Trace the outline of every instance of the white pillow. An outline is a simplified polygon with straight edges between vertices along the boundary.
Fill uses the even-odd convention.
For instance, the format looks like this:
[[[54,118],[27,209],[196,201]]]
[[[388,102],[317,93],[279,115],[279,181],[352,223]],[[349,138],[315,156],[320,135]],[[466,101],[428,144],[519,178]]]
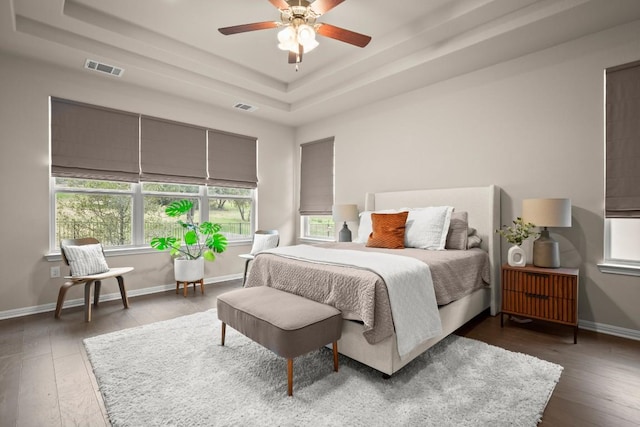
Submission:
[[[453,207],[447,206],[441,206],[437,207],[431,207],[410,209],[406,224],[405,237],[405,247],[409,247],[432,250],[443,250],[445,247]]]
[[[256,234],[255,233],[252,248],[249,254],[253,255],[257,254],[257,253],[267,249],[271,249],[277,247],[279,242],[279,234]]]
[[[388,209],[386,210],[364,211],[359,214],[360,218],[358,229],[358,236],[356,240],[357,243],[362,243],[366,244],[370,235],[372,232],[372,226],[371,213],[396,213],[401,211],[393,209]]]
[[[104,257],[101,244],[87,244],[89,245],[69,246],[64,246],[63,249],[70,266],[72,276],[85,276],[107,272],[109,268]]]

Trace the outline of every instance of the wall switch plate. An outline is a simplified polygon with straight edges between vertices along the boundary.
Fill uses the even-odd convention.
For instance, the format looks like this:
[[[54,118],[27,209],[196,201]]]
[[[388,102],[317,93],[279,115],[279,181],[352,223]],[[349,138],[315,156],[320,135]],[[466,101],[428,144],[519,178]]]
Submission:
[[[50,268],[50,277],[53,278],[59,278],[60,276],[60,268],[59,266],[55,266]]]

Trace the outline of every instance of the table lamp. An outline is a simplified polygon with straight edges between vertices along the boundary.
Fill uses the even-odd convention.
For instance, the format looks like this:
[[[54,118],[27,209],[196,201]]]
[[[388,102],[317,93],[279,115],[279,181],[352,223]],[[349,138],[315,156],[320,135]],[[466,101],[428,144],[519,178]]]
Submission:
[[[352,235],[347,225],[347,221],[358,221],[359,215],[358,208],[356,204],[344,204],[342,205],[333,205],[333,218],[336,223],[343,221],[344,223],[342,228],[339,233],[339,242],[352,242]]]
[[[559,243],[551,238],[549,234],[548,227],[571,227],[571,200],[564,198],[547,198],[545,199],[524,199],[522,207],[522,217],[525,222],[533,223],[534,225],[542,228],[539,238],[534,241],[533,250],[533,262],[535,266],[549,268],[560,268]]]

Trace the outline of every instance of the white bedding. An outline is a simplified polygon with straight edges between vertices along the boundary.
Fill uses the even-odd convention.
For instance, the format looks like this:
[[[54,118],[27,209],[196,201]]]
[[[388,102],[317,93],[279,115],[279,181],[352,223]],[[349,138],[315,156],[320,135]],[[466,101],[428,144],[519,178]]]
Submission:
[[[397,340],[398,352],[401,359],[420,343],[442,333],[442,329],[430,270],[427,264],[418,260],[408,257],[381,253],[364,253],[352,250],[329,249],[305,245],[299,245],[276,248],[262,252],[285,257],[323,264],[338,265],[368,270],[378,274],[384,281],[387,288]]]

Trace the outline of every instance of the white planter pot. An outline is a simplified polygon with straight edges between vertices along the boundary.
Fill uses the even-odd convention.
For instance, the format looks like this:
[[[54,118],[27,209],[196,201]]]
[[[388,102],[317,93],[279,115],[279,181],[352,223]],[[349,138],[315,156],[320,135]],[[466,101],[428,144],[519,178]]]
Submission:
[[[514,245],[508,251],[508,258],[507,260],[509,265],[513,267],[524,267],[526,264],[526,254],[524,250],[520,246]]]
[[[203,257],[193,260],[183,259],[179,258],[174,260],[174,270],[175,280],[179,282],[194,282],[204,278],[204,259]]]

